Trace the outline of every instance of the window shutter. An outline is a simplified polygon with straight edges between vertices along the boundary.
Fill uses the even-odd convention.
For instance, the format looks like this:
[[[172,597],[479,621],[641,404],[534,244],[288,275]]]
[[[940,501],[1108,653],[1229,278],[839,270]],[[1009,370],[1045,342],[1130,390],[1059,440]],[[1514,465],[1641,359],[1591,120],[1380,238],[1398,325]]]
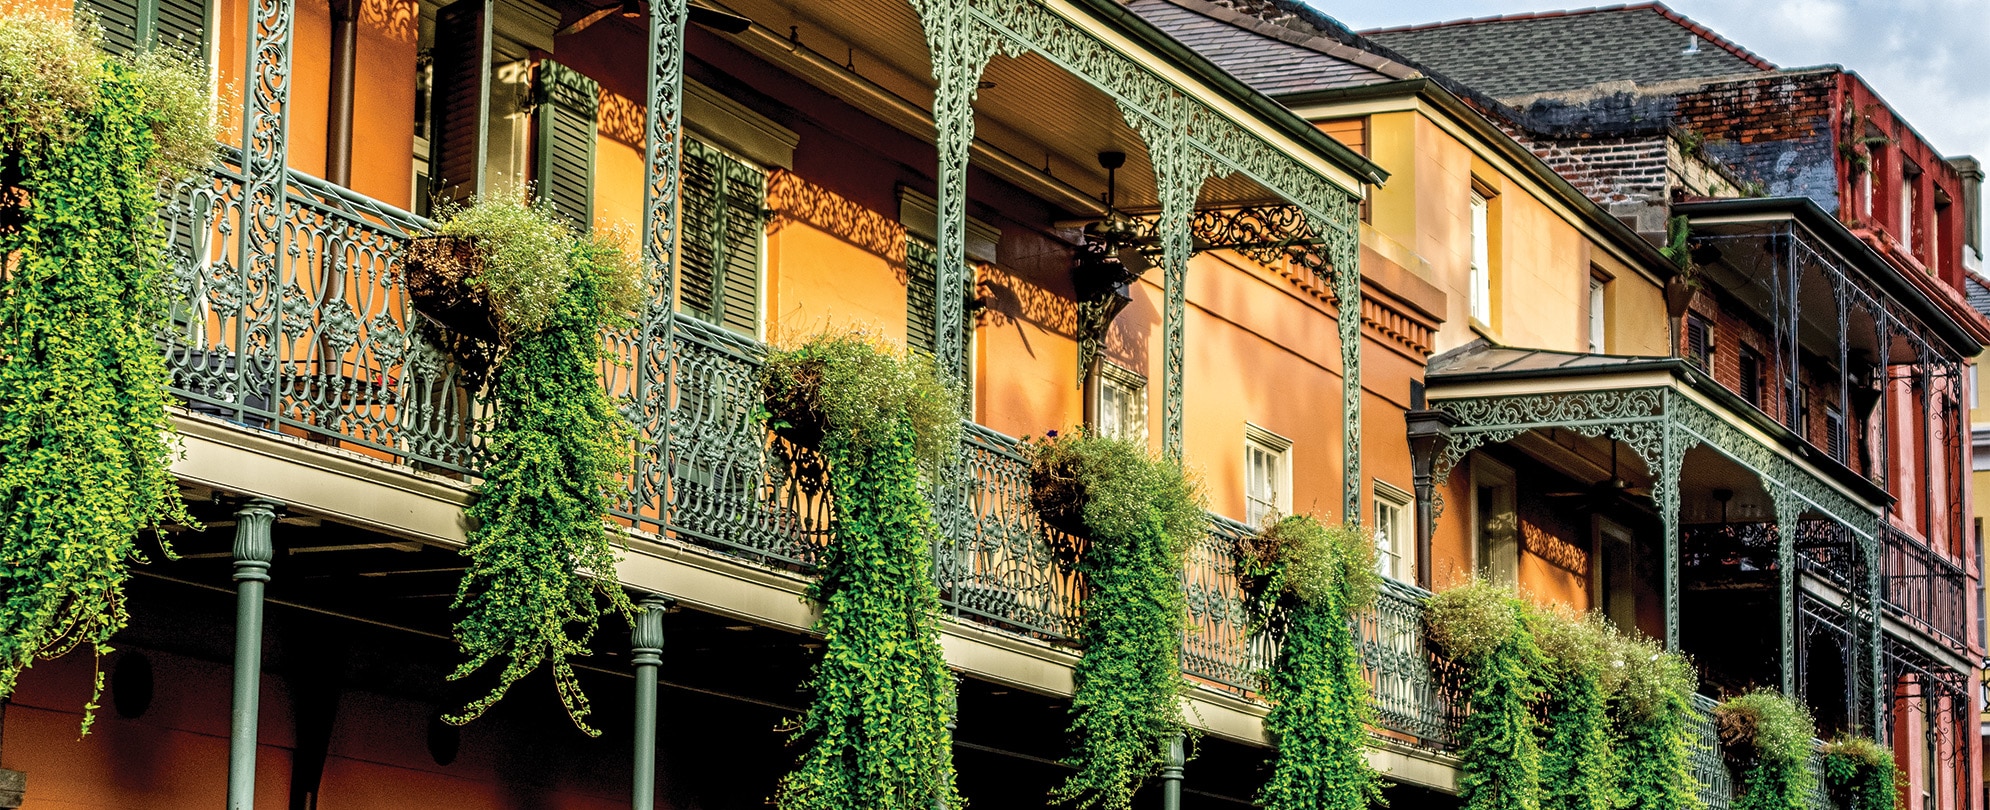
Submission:
[[[920,238],[908,236],[906,240],[907,302],[907,346],[929,356],[936,350],[936,311],[937,307],[936,286],[937,282],[936,251],[932,244]]]
[[[578,72],[551,61],[541,61],[536,68],[537,158],[535,168],[536,190],[540,199],[550,202],[556,212],[584,231],[591,228],[599,88],[595,81]]]
[[[766,182],[763,171],[696,139],[686,139],[682,156],[680,185],[682,234],[678,289],[681,310],[734,331],[750,335],[756,334],[759,320],[758,307]]]
[[[1696,316],[1689,316],[1687,320],[1687,353],[1690,360],[1704,370],[1710,370],[1713,347],[1713,338],[1710,324]]]
[[[206,0],[87,0],[83,7],[96,16],[102,29],[101,45],[105,50],[123,56],[133,56],[142,48],[149,49],[163,44],[187,50],[204,59],[206,55],[208,22]]]
[[[482,191],[482,175],[487,139],[488,100],[487,85],[490,77],[492,33],[489,0],[460,0],[438,11],[434,45],[430,170],[430,184],[436,199],[463,204]]]
[[[1828,454],[1835,460],[1842,462],[1847,460],[1847,450],[1843,427],[1843,418],[1836,408],[1827,408],[1825,422],[1827,449]]]

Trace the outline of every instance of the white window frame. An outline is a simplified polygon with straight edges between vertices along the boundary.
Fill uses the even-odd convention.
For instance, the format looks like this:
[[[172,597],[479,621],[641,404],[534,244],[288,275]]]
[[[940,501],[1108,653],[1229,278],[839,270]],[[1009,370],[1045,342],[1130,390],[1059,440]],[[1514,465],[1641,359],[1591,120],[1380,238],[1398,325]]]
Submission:
[[[1593,354],[1605,354],[1607,328],[1605,306],[1607,280],[1592,274],[1589,281],[1588,310],[1588,332],[1589,352]]]
[[[1263,526],[1291,512],[1292,441],[1256,425],[1247,423],[1245,432],[1244,463],[1245,523],[1252,526]],[[1262,491],[1268,485],[1271,492]]]
[[[1913,170],[1903,171],[1900,183],[1900,211],[1900,223],[1898,239],[1903,251],[1911,255],[1914,251],[1914,233],[1916,222],[1916,185],[1919,178],[1918,172]]]
[[[1471,191],[1470,214],[1470,226],[1471,254],[1469,272],[1470,318],[1478,323],[1490,325],[1492,318],[1490,248],[1490,198],[1475,189]]]
[[[1371,513],[1377,549],[1376,565],[1378,573],[1385,577],[1406,582],[1416,579],[1414,548],[1413,550],[1414,500],[1409,492],[1376,479],[1373,484]]]
[[[1148,441],[1147,381],[1144,376],[1116,364],[1108,362],[1100,364],[1100,370],[1093,396],[1093,427],[1103,436],[1128,440],[1144,447]],[[1116,389],[1124,393],[1128,401],[1127,413],[1110,414],[1107,407],[1108,392]]]

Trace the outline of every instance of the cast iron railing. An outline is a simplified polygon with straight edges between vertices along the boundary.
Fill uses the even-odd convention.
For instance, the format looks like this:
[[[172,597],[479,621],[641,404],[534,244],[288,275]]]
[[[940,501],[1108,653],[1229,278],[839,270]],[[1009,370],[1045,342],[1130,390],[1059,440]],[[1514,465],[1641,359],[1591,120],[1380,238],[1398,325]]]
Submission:
[[[1968,601],[1971,589],[1967,572],[1950,558],[1930,548],[1927,544],[1888,525],[1882,535],[1881,561],[1882,567],[1881,596],[1889,610],[1925,630],[1940,636],[1959,648],[1965,648],[1968,637]]]
[[[399,254],[407,239],[429,231],[430,222],[292,170],[280,211],[246,205],[234,154],[205,179],[172,190],[161,216],[170,236],[173,321],[160,343],[171,368],[171,389],[192,411],[437,472],[472,477],[481,466],[480,404],[407,306]],[[637,455],[669,475],[645,474],[640,462],[613,513],[632,526],[799,573],[813,570],[827,541],[828,513],[819,458],[769,434],[753,417],[759,401],[756,376],[765,348],[756,341],[688,317],[654,314],[651,322],[605,334],[611,357],[603,376],[637,429]],[[935,567],[945,610],[956,617],[1059,644],[1077,643],[1083,583],[1057,563],[1053,542],[1072,543],[1041,523],[1031,502],[1027,462],[1016,440],[972,424],[936,495],[936,516],[942,527]],[[1193,547],[1182,579],[1191,612],[1182,661],[1183,673],[1213,688],[1249,695],[1276,653],[1271,643],[1249,629],[1234,571],[1233,548],[1251,528],[1213,516],[1211,532]],[[1374,613],[1356,622],[1381,727],[1422,744],[1448,745],[1454,720],[1422,634],[1421,591],[1391,582]],[[244,261],[243,216],[279,218],[284,246],[274,264]],[[668,344],[657,325],[671,317]],[[668,453],[654,452],[668,435]]]

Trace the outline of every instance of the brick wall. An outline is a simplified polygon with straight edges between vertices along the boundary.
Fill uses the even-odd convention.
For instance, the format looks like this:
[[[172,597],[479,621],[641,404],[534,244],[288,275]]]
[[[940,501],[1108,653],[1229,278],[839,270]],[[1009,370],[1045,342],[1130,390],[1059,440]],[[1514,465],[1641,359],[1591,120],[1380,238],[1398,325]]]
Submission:
[[[1832,131],[1836,73],[1826,71],[1810,73],[1787,73],[1706,84],[1677,96],[1673,125],[1702,138],[1705,151],[1770,196],[1806,196],[1828,212],[1838,210],[1837,158]]]

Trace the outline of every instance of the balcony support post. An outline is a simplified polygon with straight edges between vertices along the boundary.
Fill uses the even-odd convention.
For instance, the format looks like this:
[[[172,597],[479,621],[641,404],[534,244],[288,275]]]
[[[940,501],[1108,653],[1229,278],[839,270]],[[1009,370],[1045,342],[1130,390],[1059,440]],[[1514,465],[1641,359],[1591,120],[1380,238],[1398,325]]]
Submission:
[[[237,528],[233,545],[234,577],[238,590],[234,653],[227,796],[228,810],[253,810],[254,804],[262,650],[264,591],[269,578],[269,567],[274,555],[271,531],[278,503],[255,499],[236,512]]]
[[[1334,197],[1334,207],[1323,227],[1315,226],[1313,230],[1324,237],[1334,275],[1333,282],[1336,305],[1336,320],[1342,360],[1344,522],[1355,526],[1362,521],[1361,499],[1363,490],[1362,437],[1361,329],[1362,313],[1359,253],[1360,203],[1354,196],[1343,194]],[[1420,578],[1430,562],[1423,558],[1426,542],[1420,540],[1418,570]],[[1427,499],[1419,497],[1419,516],[1423,514]]]
[[[931,53],[931,70],[936,83],[933,111],[938,152],[935,284],[935,359],[943,378],[965,388],[970,382],[967,378],[966,303],[974,282],[965,255],[967,167],[975,132],[973,104],[979,89],[982,72],[1002,40],[987,24],[976,19],[967,0],[912,0]]]
[[[1445,411],[1424,409],[1422,386],[1414,385],[1412,391],[1412,410],[1406,413],[1408,439],[1412,455],[1413,485],[1415,500],[1415,579],[1418,586],[1425,589],[1432,588],[1432,543],[1436,514],[1435,493],[1436,481],[1435,468],[1438,457],[1445,452],[1450,442],[1451,430],[1459,420]]]
[[[641,600],[631,638],[635,682],[634,737],[633,741],[634,761],[632,797],[632,810],[653,810],[656,779],[656,764],[658,693],[658,676],[664,639],[662,620],[664,614],[671,604],[667,599],[653,595]]]
[[[1681,395],[1667,388],[1663,393],[1663,417],[1660,421],[1659,464],[1653,477],[1652,496],[1661,516],[1663,544],[1663,594],[1665,614],[1665,649],[1679,652],[1681,639],[1680,600],[1681,591],[1680,528],[1679,514],[1681,506],[1680,477],[1683,471],[1683,459],[1689,443],[1676,428],[1678,417],[1676,399]]]
[[[1797,696],[1797,665],[1796,540],[1802,503],[1797,494],[1788,487],[1780,484],[1769,483],[1768,489],[1775,513],[1778,542],[1777,557],[1780,653],[1779,658],[1781,694],[1793,698]]]
[[[639,358],[631,382],[633,403],[644,416],[638,424],[639,439],[632,480],[636,508],[652,507],[666,529],[672,519],[671,501],[675,490],[670,486],[672,375],[675,351],[675,277],[679,230],[681,125],[684,54],[688,9],[686,0],[654,0],[650,4],[648,71],[646,91],[644,214],[641,237],[643,262],[654,296],[639,317],[641,337],[636,349]]]
[[[251,61],[241,120],[243,191],[238,232],[244,301],[257,302],[243,307],[239,334],[275,334],[279,325],[287,222],[286,136],[291,84],[291,55],[295,0],[273,0],[253,3],[245,44]],[[245,403],[260,397],[266,402],[276,403],[277,359],[275,350],[243,355],[239,369],[245,389],[237,392]]]
[[[1162,802],[1163,810],[1180,810],[1181,804],[1182,785],[1185,767],[1185,738],[1178,734],[1168,742],[1163,767],[1160,773],[1162,792]]]

